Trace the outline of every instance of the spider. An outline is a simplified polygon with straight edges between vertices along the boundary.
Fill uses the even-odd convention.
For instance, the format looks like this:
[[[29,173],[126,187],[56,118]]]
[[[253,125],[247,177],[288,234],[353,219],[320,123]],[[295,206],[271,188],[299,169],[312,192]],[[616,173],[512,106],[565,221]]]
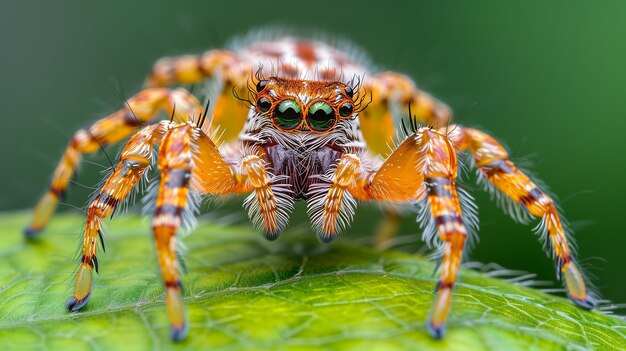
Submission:
[[[439,278],[426,326],[433,338],[442,338],[464,250],[477,224],[472,198],[457,187],[458,155],[465,152],[488,188],[510,202],[511,215],[541,218],[538,228],[556,262],[557,277],[563,276],[569,298],[580,307],[590,310],[596,304],[574,259],[565,223],[552,199],[532,179],[512,163],[504,147],[483,131],[449,123],[453,114],[447,106],[416,87],[411,78],[396,72],[368,70],[369,62],[363,55],[341,44],[276,35],[250,41],[231,50],[210,50],[201,54],[159,59],[154,65],[143,89],[118,111],[75,133],[54,173],[49,189],[37,204],[25,235],[31,239],[47,225],[83,154],[96,152],[104,145],[117,143],[129,137],[117,164],[87,208],[81,257],[72,295],[65,307],[73,312],[83,308],[90,297],[93,271],[98,271],[97,241],[104,247],[101,230],[103,218],[112,215],[155,162],[158,166],[160,177],[152,225],[173,341],[185,339],[187,327],[176,249],[176,234],[186,221],[186,215],[194,216],[193,203],[198,195],[249,194],[243,202],[251,221],[270,240],[275,240],[287,225],[295,200],[306,200],[310,221],[321,242],[331,242],[351,221],[358,201],[378,201],[393,214],[393,205],[413,204],[426,241],[436,243],[440,259]],[[182,86],[215,81],[220,88],[209,123],[204,123],[209,109]],[[394,108],[409,106],[408,124],[395,116]],[[164,110],[170,119],[158,118]]]

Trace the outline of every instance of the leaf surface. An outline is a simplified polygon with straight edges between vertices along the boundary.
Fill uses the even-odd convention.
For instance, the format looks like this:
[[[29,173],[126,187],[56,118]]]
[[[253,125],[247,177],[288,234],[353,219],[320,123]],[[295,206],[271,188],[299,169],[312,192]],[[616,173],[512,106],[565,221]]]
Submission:
[[[287,231],[278,241],[268,242],[248,226],[224,226],[204,224],[183,239],[189,251],[185,254],[188,273],[183,277],[190,327],[189,339],[179,344],[171,343],[161,284],[148,222],[133,216],[120,216],[111,223],[105,237],[107,253],[100,253],[100,274],[96,276],[90,302],[82,312],[71,314],[65,311],[64,304],[71,293],[83,218],[58,214],[49,229],[36,242],[24,242],[20,231],[28,218],[22,213],[0,215],[0,229],[3,239],[0,243],[0,350],[230,350],[251,349],[274,350],[588,350],[626,350],[626,322],[596,311],[583,311],[565,299],[488,277],[481,273],[465,269],[456,290],[446,338],[441,341],[432,340],[427,334],[424,322],[428,313],[436,280],[433,275],[434,265],[425,258],[392,251],[380,251],[351,242],[349,233],[330,245],[320,244],[312,234]]]

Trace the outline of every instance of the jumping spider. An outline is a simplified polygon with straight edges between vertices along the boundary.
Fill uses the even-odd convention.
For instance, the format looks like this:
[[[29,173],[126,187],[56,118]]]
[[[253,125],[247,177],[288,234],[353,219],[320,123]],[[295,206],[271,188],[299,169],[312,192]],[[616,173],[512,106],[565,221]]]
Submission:
[[[451,112],[447,106],[417,88],[409,77],[395,72],[367,72],[364,61],[327,43],[286,37],[277,37],[255,42],[235,50],[211,50],[202,54],[161,59],[155,64],[143,90],[128,100],[125,107],[74,135],[56,169],[50,188],[37,205],[26,235],[32,237],[47,225],[83,154],[98,151],[102,146],[117,143],[130,136],[117,165],[87,209],[82,254],[72,296],[65,307],[72,312],[84,307],[90,297],[93,270],[98,270],[97,244],[101,237],[101,220],[113,213],[154,163],[158,163],[160,181],[152,226],[166,294],[166,302],[174,340],[184,339],[187,329],[175,242],[192,192],[202,195],[249,194],[244,203],[252,222],[260,228],[267,239],[275,240],[287,224],[295,200],[306,200],[312,225],[322,242],[330,242],[351,221],[357,202],[373,200],[388,204],[418,203],[423,210],[417,220],[425,227],[424,240],[438,242],[441,262],[436,294],[427,323],[431,336],[441,338],[451,303],[452,291],[475,214],[470,210],[463,210],[463,204],[472,200],[456,188],[458,152],[469,152],[480,177],[490,189],[509,199],[516,208],[541,219],[540,232],[548,238],[558,271],[564,277],[569,298],[582,308],[591,309],[594,302],[573,259],[563,222],[553,201],[532,180],[510,161],[506,151],[494,138],[479,130],[450,124]],[[208,110],[185,88],[170,89],[166,86],[202,83],[210,79],[221,83],[221,92],[215,103],[210,123],[203,123]],[[393,106],[410,107],[408,126],[396,122],[391,111]],[[169,115],[170,120],[154,120],[161,109]],[[151,154],[155,145],[158,149],[158,160]],[[217,134],[225,144],[217,148]]]

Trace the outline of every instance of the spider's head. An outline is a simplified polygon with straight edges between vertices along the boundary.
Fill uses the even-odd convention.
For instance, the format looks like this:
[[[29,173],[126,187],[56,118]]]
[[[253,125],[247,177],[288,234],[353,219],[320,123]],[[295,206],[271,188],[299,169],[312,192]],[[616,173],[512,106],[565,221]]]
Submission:
[[[257,113],[266,116],[278,130],[289,133],[297,131],[323,134],[332,130],[341,119],[353,119],[358,114],[358,110],[355,106],[355,100],[353,88],[341,82],[332,82],[316,81],[286,78],[269,78],[259,80],[255,87],[255,94],[254,107]]]

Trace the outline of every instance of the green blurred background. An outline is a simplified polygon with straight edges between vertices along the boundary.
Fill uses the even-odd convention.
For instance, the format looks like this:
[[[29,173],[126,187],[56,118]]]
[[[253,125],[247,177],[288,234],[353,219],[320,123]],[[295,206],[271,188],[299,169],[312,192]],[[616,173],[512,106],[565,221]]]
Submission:
[[[587,3],[581,1],[523,2],[478,1],[457,3],[354,1],[313,1],[305,4],[285,1],[250,2],[234,1],[114,1],[100,2],[70,1],[56,2],[40,1],[3,1],[0,5],[0,101],[1,111],[0,146],[3,170],[0,174],[0,210],[7,211],[30,208],[44,190],[60,154],[75,130],[121,107],[120,82],[128,96],[137,92],[152,63],[161,56],[198,52],[223,45],[231,37],[268,24],[285,24],[337,34],[363,47],[380,66],[413,76],[421,87],[450,104],[463,124],[483,127],[508,145],[515,161],[532,161],[532,168],[559,195],[561,205],[575,228],[581,260],[593,276],[603,296],[616,302],[625,302],[626,232],[620,219],[624,218],[626,151],[626,3],[620,1]],[[505,267],[538,273],[539,279],[554,280],[554,268],[529,226],[517,225],[489,201],[489,196],[474,186],[481,219],[480,244],[474,249],[471,260],[497,263]],[[98,181],[102,167],[85,162],[79,176],[80,186],[73,186],[62,210],[74,212],[84,205],[92,186]],[[372,231],[372,209],[362,210],[351,231],[338,240],[350,240],[354,233]],[[403,233],[418,233],[410,217],[404,225]],[[86,158],[107,165],[103,155]],[[301,207],[296,222],[306,221]],[[113,146],[108,153],[115,154],[119,148]],[[418,245],[405,247],[415,251]]]

